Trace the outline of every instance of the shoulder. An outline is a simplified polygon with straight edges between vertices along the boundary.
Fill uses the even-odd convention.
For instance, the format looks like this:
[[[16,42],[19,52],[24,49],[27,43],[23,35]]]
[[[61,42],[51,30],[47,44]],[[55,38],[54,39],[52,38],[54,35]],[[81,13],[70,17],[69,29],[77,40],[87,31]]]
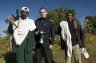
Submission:
[[[35,23],[39,23],[37,22],[41,21],[41,18],[37,18],[35,21]]]
[[[51,19],[46,18],[46,22],[52,25],[53,23],[51,20]]]
[[[30,23],[34,23],[35,21],[32,19],[28,19],[29,24]]]
[[[52,20],[51,19],[47,19],[48,21],[48,22],[52,23]]]
[[[19,19],[14,22],[16,25],[19,21]]]
[[[35,21],[40,21],[41,19],[42,18],[38,18],[34,21],[37,22]]]
[[[30,21],[34,22],[34,20],[29,18],[28,17],[28,21]]]

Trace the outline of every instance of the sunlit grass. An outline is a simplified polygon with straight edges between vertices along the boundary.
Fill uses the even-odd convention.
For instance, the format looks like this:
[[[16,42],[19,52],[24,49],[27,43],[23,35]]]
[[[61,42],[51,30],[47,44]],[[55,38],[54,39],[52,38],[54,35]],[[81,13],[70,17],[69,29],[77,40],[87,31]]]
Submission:
[[[96,63],[96,35],[92,35],[92,34],[85,34],[86,35],[86,48],[89,53],[90,57],[89,59],[85,59],[84,56],[82,55],[82,63]],[[55,40],[54,46],[52,50],[54,59],[57,63],[66,63],[64,62],[65,61],[64,58],[66,57],[64,56],[64,50],[61,50],[61,47],[60,47],[60,40],[58,36],[57,35]],[[6,54],[7,52],[10,52],[11,49],[10,49],[10,44],[8,39],[2,39],[2,40],[0,39],[0,63],[5,63],[4,56],[3,55]],[[7,57],[10,58],[10,57]],[[9,55],[10,56],[10,55]]]

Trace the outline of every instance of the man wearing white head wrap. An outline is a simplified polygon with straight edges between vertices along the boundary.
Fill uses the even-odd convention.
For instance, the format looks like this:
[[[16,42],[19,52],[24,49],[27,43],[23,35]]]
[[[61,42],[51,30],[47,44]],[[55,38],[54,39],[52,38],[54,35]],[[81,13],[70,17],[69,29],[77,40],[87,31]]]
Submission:
[[[14,29],[13,35],[15,43],[15,47],[16,57],[17,63],[33,63],[32,56],[32,45],[35,45],[34,36],[34,31],[36,27],[34,21],[33,20],[28,18],[29,12],[29,8],[27,7],[22,7],[21,10],[21,15],[17,21],[15,21],[15,23],[17,26],[17,27],[13,25],[13,31]]]

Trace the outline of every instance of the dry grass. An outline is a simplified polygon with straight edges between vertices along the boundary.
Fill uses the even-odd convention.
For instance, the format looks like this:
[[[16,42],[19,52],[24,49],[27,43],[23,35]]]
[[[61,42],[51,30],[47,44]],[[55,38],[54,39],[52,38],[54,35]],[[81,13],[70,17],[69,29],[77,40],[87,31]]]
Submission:
[[[90,55],[90,58],[89,59],[85,59],[83,55],[82,56],[82,63],[96,63],[96,35],[88,34],[86,34],[86,40],[87,38],[86,43],[86,48]],[[0,63],[6,63],[6,61],[10,61],[8,62],[10,63],[14,62],[15,63],[14,57],[13,59],[12,56],[13,54],[10,53],[10,49],[9,40],[3,39],[4,40],[0,40]],[[59,37],[56,36],[55,45],[54,43],[54,48],[52,49],[53,53],[54,59],[56,62],[57,63],[65,63],[64,60],[65,56],[64,55],[64,50],[61,50],[60,45]],[[9,53],[8,54],[8,52],[9,52]],[[12,60],[13,60],[13,61],[12,62]]]

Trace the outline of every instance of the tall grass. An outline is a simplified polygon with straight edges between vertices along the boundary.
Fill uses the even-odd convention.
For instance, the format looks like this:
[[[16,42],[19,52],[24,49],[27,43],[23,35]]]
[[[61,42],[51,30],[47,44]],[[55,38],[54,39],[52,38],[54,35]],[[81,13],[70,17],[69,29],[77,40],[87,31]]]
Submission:
[[[96,35],[89,34],[85,34],[86,36],[86,48],[90,56],[89,59],[85,59],[83,55],[82,56],[82,63],[96,63]],[[65,58],[64,54],[64,50],[61,50],[60,43],[60,38],[57,36],[56,35],[55,42],[54,46],[52,50],[54,59],[56,63],[65,63],[64,57]],[[0,63],[5,63],[6,61],[4,59],[4,55],[5,55],[9,52],[11,51],[10,46],[9,40],[7,39],[0,39]],[[7,58],[10,59],[11,57],[10,56],[12,55],[9,54]],[[11,63],[11,62],[10,61],[10,63]]]

